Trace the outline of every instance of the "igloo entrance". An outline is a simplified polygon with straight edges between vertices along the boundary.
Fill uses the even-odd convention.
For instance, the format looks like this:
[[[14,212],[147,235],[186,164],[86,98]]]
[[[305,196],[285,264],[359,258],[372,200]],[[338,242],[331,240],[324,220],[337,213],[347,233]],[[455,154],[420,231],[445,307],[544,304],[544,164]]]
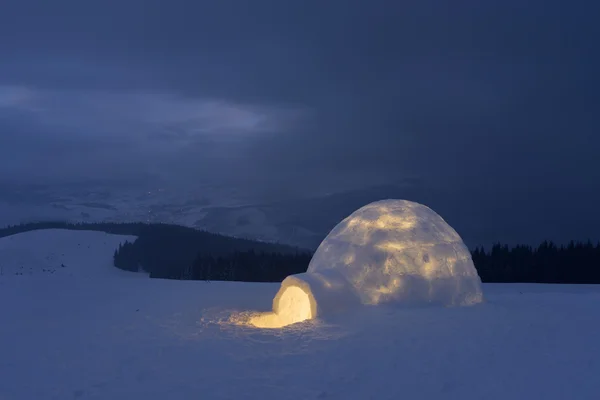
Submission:
[[[276,296],[273,306],[273,312],[258,314],[252,317],[249,322],[252,325],[259,328],[279,328],[313,318],[311,306],[311,300],[309,296],[303,289],[297,286],[289,286],[282,290],[280,295]]]

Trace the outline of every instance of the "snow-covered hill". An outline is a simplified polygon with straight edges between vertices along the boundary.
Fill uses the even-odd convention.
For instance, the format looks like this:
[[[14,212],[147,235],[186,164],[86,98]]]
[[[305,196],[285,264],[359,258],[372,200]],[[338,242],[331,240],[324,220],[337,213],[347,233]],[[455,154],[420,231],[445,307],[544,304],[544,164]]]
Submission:
[[[113,267],[113,253],[120,243],[127,241],[133,242],[137,237],[131,236],[113,235],[102,232],[88,231],[78,231],[54,229],[27,232],[0,238],[0,274],[6,277],[17,276],[32,276],[47,275],[85,277],[111,276],[128,274]]]
[[[228,324],[228,317],[242,310],[269,310],[278,284],[258,284],[130,279],[109,265],[114,246],[126,238],[95,233],[41,231],[0,239],[0,261],[6,262],[17,253],[32,266],[43,265],[52,253],[70,269],[80,271],[59,279],[42,271],[33,278],[13,274],[0,277],[0,400],[90,399],[237,399],[475,399],[560,399],[597,400],[600,396],[600,352],[599,290],[599,286],[515,285],[484,285],[487,304],[464,308],[412,308],[366,307],[354,312],[272,331]]]

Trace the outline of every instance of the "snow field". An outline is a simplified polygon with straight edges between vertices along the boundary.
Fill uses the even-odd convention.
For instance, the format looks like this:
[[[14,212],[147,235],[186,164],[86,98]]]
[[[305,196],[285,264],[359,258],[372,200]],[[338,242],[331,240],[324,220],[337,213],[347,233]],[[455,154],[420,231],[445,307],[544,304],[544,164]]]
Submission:
[[[229,318],[245,310],[269,310],[280,285],[239,283],[154,280],[108,268],[113,249],[106,247],[106,254],[100,251],[102,235],[89,240],[90,248],[77,249],[86,232],[75,232],[71,242],[64,238],[65,259],[81,270],[58,280],[54,274],[9,275],[0,276],[0,400],[91,399],[167,399],[419,399],[562,399],[595,400],[600,398],[600,321],[599,316],[600,286],[483,284],[487,302],[473,307],[426,307],[400,308],[387,305],[367,306],[279,329],[259,329],[228,322]],[[33,234],[51,244],[52,230],[15,235],[8,245],[7,238],[0,239],[0,248],[7,251],[32,242],[27,236]],[[35,260],[43,260],[58,247],[48,245],[45,255],[38,246]]]

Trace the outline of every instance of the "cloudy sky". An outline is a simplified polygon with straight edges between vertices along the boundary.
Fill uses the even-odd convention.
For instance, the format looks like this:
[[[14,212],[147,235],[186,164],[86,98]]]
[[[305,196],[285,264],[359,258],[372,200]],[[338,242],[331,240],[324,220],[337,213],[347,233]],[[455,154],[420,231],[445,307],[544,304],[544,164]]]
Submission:
[[[218,177],[232,182],[257,179],[257,185],[292,185],[310,190],[311,184],[327,185],[337,181],[355,181],[361,184],[417,178],[431,185],[466,188],[493,184],[506,190],[535,186],[565,190],[569,187],[597,187],[600,176],[599,89],[600,60],[597,49],[600,27],[596,19],[600,10],[595,1],[519,0],[434,0],[299,0],[168,0],[3,0],[0,15],[0,179],[46,182],[141,176],[190,182]]]

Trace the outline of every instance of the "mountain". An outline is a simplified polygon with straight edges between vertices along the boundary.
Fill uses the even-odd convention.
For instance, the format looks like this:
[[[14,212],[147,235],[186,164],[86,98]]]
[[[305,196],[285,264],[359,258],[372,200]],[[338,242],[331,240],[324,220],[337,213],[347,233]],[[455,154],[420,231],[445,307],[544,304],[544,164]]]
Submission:
[[[415,201],[429,206],[457,230],[467,245],[472,248],[481,245],[488,247],[497,242],[511,244],[537,244],[544,240],[551,240],[559,244],[574,240],[599,240],[600,215],[597,211],[597,194],[591,189],[571,187],[567,190],[558,186],[533,189],[528,187],[501,188],[492,182],[458,186],[433,185],[414,180],[397,185],[380,185],[325,194],[316,193],[270,201],[251,195],[252,190],[236,188],[225,185],[199,185],[192,188],[157,187],[149,185],[113,187],[105,184],[62,186],[0,185],[0,226],[30,221],[63,220],[74,222],[159,222],[194,227],[230,235],[258,240],[284,243],[314,249],[338,222],[355,210],[372,201],[393,198]],[[565,206],[576,201],[577,207]]]

